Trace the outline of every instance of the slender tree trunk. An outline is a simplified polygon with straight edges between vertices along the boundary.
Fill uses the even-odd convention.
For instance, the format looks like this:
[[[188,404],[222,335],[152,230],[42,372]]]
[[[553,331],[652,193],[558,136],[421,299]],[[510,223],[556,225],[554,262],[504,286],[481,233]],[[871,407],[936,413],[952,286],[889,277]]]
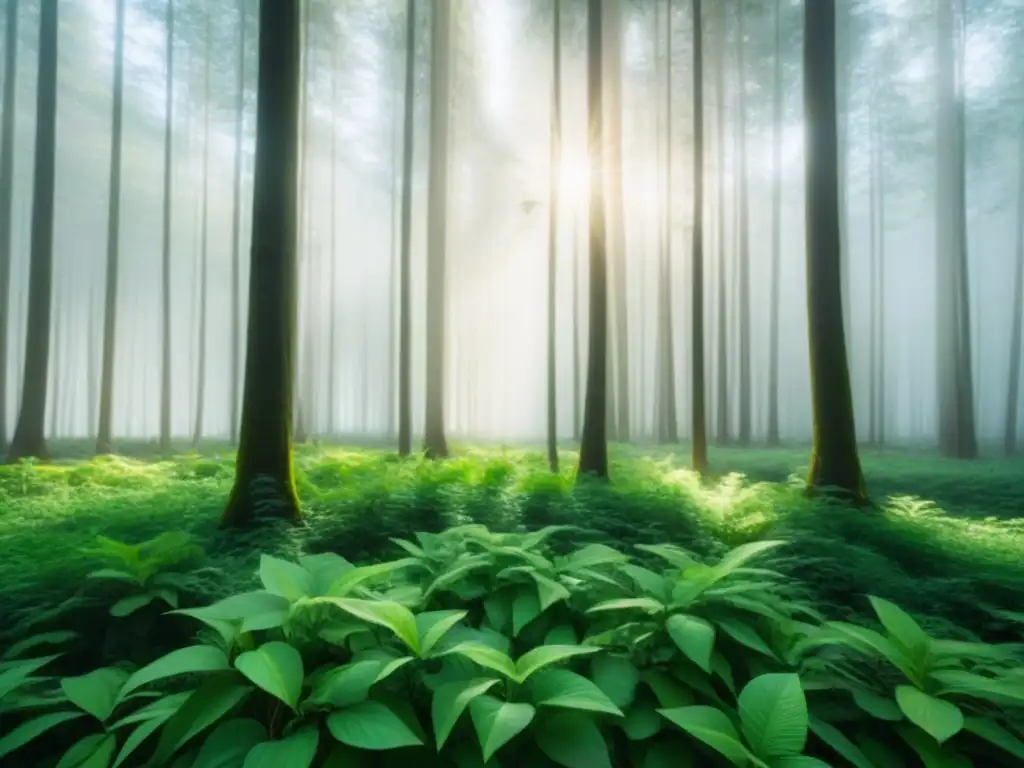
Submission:
[[[400,259],[399,218],[399,170],[398,165],[401,152],[402,124],[399,119],[401,114],[397,94],[403,86],[404,72],[396,68],[397,78],[392,104],[392,148],[390,170],[390,248],[388,284],[390,289],[388,313],[388,347],[387,394],[383,407],[382,418],[387,437],[397,436],[398,365],[399,347],[399,308],[400,292],[399,277],[401,268]]]
[[[866,492],[858,454],[842,314],[842,261],[839,213],[838,139],[835,67],[835,0],[816,0],[804,5],[805,29],[803,63],[805,120],[807,297],[813,420],[813,442],[807,491],[839,492],[857,504],[866,502]]]
[[[60,418],[62,414],[60,410],[60,393],[63,382],[62,357],[64,353],[64,331],[63,322],[64,318],[61,309],[64,303],[62,300],[64,292],[58,284],[56,292],[56,309],[53,313],[51,320],[52,328],[52,344],[53,352],[51,364],[52,374],[52,379],[49,389],[49,401],[47,407],[47,413],[48,421],[46,431],[47,439],[52,441],[57,437]]]
[[[112,449],[112,435],[111,430],[114,378],[115,347],[116,343],[119,261],[122,137],[124,83],[124,49],[126,0],[116,0],[116,15],[110,174],[107,231],[107,254],[104,312],[102,367],[100,391],[99,418],[96,448],[96,454],[109,454]]]
[[[25,361],[20,412],[14,435],[8,448],[7,463],[15,463],[27,457],[49,460],[45,432],[50,350],[53,267],[53,245],[58,43],[58,0],[41,0],[40,7],[36,125],[30,258],[29,293]]]
[[[7,0],[5,17],[4,75],[2,101],[2,121],[0,125],[0,453],[7,448],[8,372],[10,326],[10,313],[9,309],[11,264],[13,172],[17,69],[19,0]]]
[[[772,133],[773,146],[771,219],[772,239],[770,293],[768,412],[767,441],[769,446],[776,446],[780,443],[779,420],[779,329],[781,266],[781,200],[782,196],[781,173],[781,157],[783,104],[781,12],[782,8],[781,0],[775,0],[775,40]]]
[[[401,246],[399,278],[399,388],[398,401],[398,450],[400,456],[407,456],[411,453],[412,437],[411,368],[412,333],[411,318],[411,232],[412,210],[412,176],[414,141],[415,50],[416,46],[416,0],[408,0],[406,7],[406,42],[402,157]]]
[[[869,328],[868,393],[869,399],[868,434],[868,444],[874,446],[877,442],[877,340],[878,298],[876,288],[878,227],[877,184],[875,155],[876,149],[876,117],[874,113],[874,85],[873,78],[868,87],[871,91],[868,122],[869,145],[868,154],[869,177],[868,182],[869,234],[869,275],[870,279],[869,298]]]
[[[295,329],[297,337],[295,346],[297,353],[293,359],[293,376],[297,381],[306,378],[309,367],[307,360],[309,352],[309,315],[311,275],[309,245],[310,215],[307,195],[309,133],[307,115],[308,111],[311,47],[310,0],[301,0],[299,141],[298,216],[297,251],[299,261],[300,283],[298,290],[298,301],[299,313]],[[311,406],[307,401],[307,386],[301,383],[293,388],[295,437],[296,442],[305,442],[309,436],[309,410]]]
[[[85,346],[87,358],[87,404],[86,413],[87,425],[85,437],[95,437],[98,426],[99,374],[97,363],[99,359],[96,340],[100,338],[99,330],[100,325],[97,321],[99,310],[97,292],[94,287],[89,293],[88,321],[86,328],[87,337]]]
[[[336,430],[337,376],[338,367],[337,348],[338,303],[337,266],[338,255],[337,246],[337,137],[338,125],[337,116],[341,108],[338,93],[338,70],[340,62],[340,52],[339,37],[335,31],[334,47],[331,74],[331,105],[330,179],[329,198],[330,211],[329,230],[330,243],[329,248],[330,259],[329,270],[328,354],[327,415],[327,435],[334,435]]]
[[[201,209],[201,252],[199,308],[197,392],[197,403],[193,436],[193,446],[199,446],[204,433],[207,354],[208,314],[207,298],[208,290],[209,234],[208,220],[209,214],[209,165],[210,119],[209,113],[211,50],[210,8],[208,4],[205,9],[205,40],[204,71],[203,183]]]
[[[1007,395],[1007,404],[1004,428],[1004,453],[1008,456],[1016,455],[1018,438],[1017,432],[1022,354],[1022,325],[1024,325],[1024,126],[1022,126],[1019,156],[1018,213],[1016,225],[1016,265],[1014,275],[1013,301],[1011,323],[1011,344],[1009,357],[1010,365]]]
[[[583,429],[577,478],[581,479],[588,475],[607,480],[609,476],[607,444],[607,374],[608,296],[604,185],[605,145],[603,103],[603,37],[602,0],[587,0],[587,93],[589,132],[588,142],[590,163],[589,236],[589,347]]]
[[[749,211],[747,165],[745,74],[745,0],[739,0],[738,78],[738,90],[739,156],[738,160],[739,210],[739,268],[738,272],[739,310],[739,442],[744,445],[750,444],[752,436],[751,325],[750,260],[749,237]]]
[[[885,267],[886,237],[886,212],[885,189],[884,137],[881,129],[876,129],[876,150],[875,155],[877,187],[876,191],[878,232],[876,290],[878,298],[877,341],[878,358],[877,371],[877,423],[876,435],[879,446],[884,446],[886,439],[886,387],[887,383],[886,372],[886,297],[885,293],[886,279]]]
[[[727,444],[729,437],[728,331],[726,267],[727,263],[726,230],[725,154],[726,134],[725,107],[725,53],[728,35],[727,22],[727,5],[723,1],[720,5],[720,26],[716,54],[716,113],[718,161],[716,179],[718,194],[717,217],[718,239],[718,252],[716,325],[717,367],[716,386],[717,390],[716,405],[716,437],[719,444]]]
[[[580,317],[580,254],[579,221],[576,217],[573,227],[573,282],[572,286],[573,294],[573,395],[573,439],[580,440],[582,435],[583,385],[581,370],[581,340]]]
[[[231,292],[231,356],[229,409],[229,440],[233,444],[237,441],[238,429],[241,365],[241,205],[242,179],[243,133],[245,102],[245,49],[247,20],[246,0],[238,0],[238,20],[239,28],[236,97],[235,132],[235,150],[233,184]]]
[[[851,341],[853,336],[852,264],[851,251],[849,247],[848,202],[849,128],[849,103],[851,87],[851,52],[850,15],[846,2],[840,2],[837,6],[836,32],[837,40],[836,50],[838,87],[838,108],[839,184],[839,207],[840,245],[844,260],[842,277],[843,283],[843,296],[844,326]]]
[[[664,160],[661,235],[658,293],[657,358],[655,423],[656,437],[660,443],[678,443],[678,433],[676,399],[672,293],[673,272],[672,263],[672,0],[666,0],[665,40],[666,50],[665,58],[664,141]]]
[[[294,384],[293,352],[296,341],[297,301],[297,182],[300,73],[300,21],[297,3],[261,2],[256,151],[246,365],[235,483],[221,521],[222,525],[241,525],[265,516],[297,520],[300,514],[293,478],[291,442],[292,395]]]
[[[427,337],[426,389],[424,445],[427,456],[431,458],[446,458],[449,454],[445,430],[444,413],[446,358],[446,289],[448,181],[448,146],[450,107],[450,74],[451,0],[432,0],[433,21],[431,31],[430,153],[428,214],[427,299],[426,323]]]
[[[169,453],[171,446],[171,405],[172,401],[171,384],[171,257],[173,157],[173,132],[174,128],[173,105],[174,0],[168,0],[166,22],[165,123],[164,144],[161,281],[161,308],[162,334],[161,357],[160,426],[159,444],[161,453]]]
[[[549,217],[547,317],[547,449],[550,470],[557,473],[559,468],[557,441],[556,314],[556,294],[557,248],[559,205],[558,178],[561,154],[561,0],[554,0],[553,9],[552,68],[552,92],[549,173]]]
[[[691,252],[692,264],[691,299],[692,366],[691,407],[692,435],[691,460],[693,469],[704,477],[708,471],[704,319],[704,250],[703,246],[704,206],[704,101],[702,0],[692,0],[693,34],[693,220]]]

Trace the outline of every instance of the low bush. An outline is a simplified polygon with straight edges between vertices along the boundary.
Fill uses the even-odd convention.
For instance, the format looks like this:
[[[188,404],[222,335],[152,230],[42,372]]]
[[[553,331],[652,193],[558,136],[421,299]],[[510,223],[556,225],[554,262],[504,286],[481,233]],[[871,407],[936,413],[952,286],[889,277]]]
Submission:
[[[40,635],[10,647],[0,663],[0,757],[38,765],[54,744],[65,744],[59,768],[113,768],[146,765],[179,768],[338,768],[342,766],[559,766],[587,768],[684,766],[703,763],[779,768],[904,765],[917,759],[928,766],[1019,765],[1024,758],[1024,669],[1020,647],[935,638],[892,602],[870,597],[879,628],[822,619],[796,584],[779,573],[783,541],[746,542],[711,560],[672,544],[640,544],[634,557],[599,541],[571,548],[558,543],[575,531],[566,525],[501,534],[471,523],[395,541],[402,558],[359,566],[331,552],[300,556],[294,561],[263,554],[258,573],[261,586],[201,607],[172,608],[171,617],[200,625],[194,641],[143,665],[117,664],[68,678],[45,675],[60,654],[34,656],[33,650],[74,640],[66,632]],[[144,579],[138,598],[165,599]]]

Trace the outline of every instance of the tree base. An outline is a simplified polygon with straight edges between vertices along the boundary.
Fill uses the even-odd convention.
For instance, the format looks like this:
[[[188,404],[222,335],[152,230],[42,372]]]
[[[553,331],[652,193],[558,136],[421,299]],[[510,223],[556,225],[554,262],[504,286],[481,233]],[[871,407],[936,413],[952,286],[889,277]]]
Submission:
[[[25,459],[35,459],[43,463],[49,463],[52,459],[47,447],[44,439],[32,440],[19,440],[16,434],[8,448],[5,461],[6,464],[16,464]]]
[[[297,524],[302,520],[300,504],[293,483],[289,480],[282,480],[266,475],[256,475],[255,477],[237,478],[219,524],[221,528],[253,526],[271,520],[280,520]]]

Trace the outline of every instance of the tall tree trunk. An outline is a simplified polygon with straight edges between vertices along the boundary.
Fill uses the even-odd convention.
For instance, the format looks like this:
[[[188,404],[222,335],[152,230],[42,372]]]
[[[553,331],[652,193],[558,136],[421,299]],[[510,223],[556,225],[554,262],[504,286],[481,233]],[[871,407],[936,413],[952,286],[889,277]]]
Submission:
[[[886,240],[885,164],[883,159],[884,147],[884,137],[882,131],[876,127],[875,174],[876,178],[877,226],[878,239],[877,248],[876,293],[878,297],[877,310],[877,368],[876,372],[877,412],[877,420],[876,435],[879,446],[884,445],[886,440],[886,301],[885,289],[886,281],[885,262]]]
[[[239,526],[264,516],[298,520],[300,512],[293,479],[291,441],[292,398],[294,383],[292,359],[296,341],[297,301],[297,183],[300,70],[300,36],[298,3],[261,2],[256,150],[246,364],[235,483],[220,523]]]
[[[837,131],[835,25],[835,0],[816,0],[804,5],[805,31],[803,61],[805,123],[806,242],[808,325],[813,419],[813,442],[807,486],[808,492],[836,490],[856,503],[866,502],[866,491],[858,454],[850,380],[848,371],[841,298],[842,288],[842,261],[839,213],[838,136]]]
[[[97,341],[100,337],[99,330],[100,325],[97,321],[99,306],[96,289],[92,288],[89,294],[88,319],[85,330],[87,335],[85,347],[87,358],[86,370],[87,380],[87,400],[86,415],[87,425],[85,433],[85,437],[95,437],[98,424],[99,373],[97,364],[100,356],[97,349]]]
[[[582,434],[583,384],[581,370],[580,294],[580,253],[579,222],[578,216],[574,219],[573,230],[573,249],[572,253],[573,275],[572,289],[573,293],[573,384],[573,437],[577,440],[581,439]]]
[[[53,245],[58,43],[58,0],[40,0],[36,126],[30,256],[29,299],[21,405],[16,428],[7,452],[7,463],[16,463],[24,458],[33,457],[43,460],[49,460],[45,437],[46,408],[48,388],[53,267]]]
[[[426,316],[427,345],[424,447],[428,458],[443,458],[449,455],[445,431],[444,413],[446,358],[446,287],[448,182],[449,150],[448,144],[450,109],[450,74],[451,0],[432,0],[430,119],[429,193],[428,206]]]
[[[1016,455],[1018,437],[1017,432],[1022,356],[1022,325],[1024,325],[1024,125],[1022,125],[1019,155],[1019,175],[1016,232],[1016,265],[1014,275],[1013,299],[1011,323],[1011,344],[1009,358],[1010,364],[1007,395],[1007,404],[1004,428],[1004,453],[1008,456]]]
[[[737,178],[739,189],[739,267],[738,271],[739,347],[739,426],[738,433],[740,444],[748,445],[752,437],[751,327],[751,313],[749,231],[749,212],[747,166],[745,75],[745,0],[739,0],[739,38],[737,42],[738,58],[738,104],[739,148]]]
[[[608,360],[607,347],[608,325],[608,295],[604,184],[605,145],[603,103],[603,37],[602,0],[587,0],[587,95],[589,130],[588,146],[590,163],[589,230],[589,346],[584,417],[577,479],[581,479],[589,475],[608,480],[607,430],[609,423],[607,416],[607,390]]]
[[[161,274],[161,322],[162,326],[160,410],[159,444],[161,453],[169,453],[171,445],[171,359],[171,256],[173,156],[173,96],[174,0],[167,0],[166,30],[165,118],[164,145]]]
[[[872,78],[868,86],[871,92],[869,104],[868,127],[869,144],[868,151],[868,199],[869,221],[869,325],[868,394],[869,404],[868,427],[868,444],[874,446],[877,442],[877,343],[878,297],[875,289],[876,285],[878,229],[877,182],[877,167],[875,158],[877,135],[874,96],[874,83]]]
[[[840,2],[837,7],[836,32],[837,38],[836,51],[838,84],[837,107],[839,157],[838,161],[840,248],[844,258],[843,273],[843,292],[842,296],[845,328],[851,341],[853,336],[852,261],[849,245],[848,206],[848,170],[850,150],[849,109],[851,86],[851,38],[850,25],[851,17],[846,2]]]
[[[400,262],[399,215],[399,160],[401,153],[402,123],[400,119],[400,101],[397,94],[403,86],[404,72],[396,67],[396,84],[391,103],[392,151],[391,155],[389,200],[390,204],[390,247],[388,284],[390,289],[388,300],[388,345],[387,394],[382,406],[382,421],[387,437],[397,436],[397,420],[399,336]]]
[[[552,472],[558,472],[557,424],[556,333],[556,294],[557,248],[559,204],[558,177],[561,154],[561,0],[554,0],[553,12],[552,65],[552,90],[549,173],[549,231],[548,254],[547,309],[547,444],[549,467]]]
[[[111,431],[118,296],[122,137],[124,82],[124,48],[126,0],[117,0],[116,13],[111,148],[107,234],[107,253],[104,312],[102,368],[100,391],[99,418],[96,447],[96,454],[109,454],[112,448],[112,435]]]
[[[663,191],[661,205],[661,237],[657,308],[658,316],[656,358],[657,371],[656,376],[655,432],[659,443],[674,443],[678,441],[672,300],[672,156],[672,0],[666,0],[665,42],[664,156]]]
[[[773,83],[772,134],[772,185],[771,218],[772,240],[770,289],[768,413],[767,440],[769,446],[776,446],[780,443],[779,420],[779,325],[781,269],[781,200],[782,196],[781,169],[782,122],[783,118],[782,45],[781,0],[775,0],[775,46]]]
[[[49,401],[47,407],[47,413],[48,421],[46,429],[47,439],[52,441],[57,437],[60,418],[62,414],[60,410],[60,395],[63,379],[64,330],[63,322],[64,318],[61,310],[64,303],[62,300],[64,292],[58,284],[56,292],[56,309],[53,313],[51,320],[52,328],[52,353],[51,373],[52,379],[49,389]]]
[[[693,469],[703,476],[708,472],[704,320],[704,250],[703,246],[704,216],[704,101],[702,0],[692,0],[693,34],[693,220],[691,252],[692,263],[691,302],[692,364],[691,409],[692,433],[691,460]]]
[[[203,137],[203,171],[201,212],[201,261],[199,283],[199,317],[198,340],[197,401],[193,438],[193,445],[198,446],[204,434],[208,320],[207,296],[208,292],[209,232],[208,222],[209,212],[209,175],[210,109],[211,23],[210,8],[207,3],[205,10],[204,90]]]
[[[335,30],[331,71],[331,124],[329,200],[330,209],[329,230],[329,251],[328,332],[328,342],[329,350],[327,358],[328,371],[327,396],[327,435],[334,435],[336,430],[337,374],[338,367],[337,348],[338,305],[337,264],[338,257],[337,246],[337,137],[338,125],[337,116],[341,108],[338,92],[338,70],[340,62],[340,53],[339,36]]]
[[[245,101],[245,51],[247,16],[245,0],[238,0],[238,17],[239,31],[237,69],[235,131],[235,150],[233,184],[232,231],[231,302],[231,353],[229,410],[229,441],[233,444],[237,441],[240,391],[241,362],[241,212],[243,132]]]
[[[298,218],[297,249],[301,277],[298,289],[298,317],[295,329],[297,339],[294,346],[297,352],[293,359],[293,377],[297,380],[304,380],[310,367],[307,358],[310,351],[309,337],[310,305],[311,268],[310,264],[309,233],[311,228],[307,186],[308,180],[308,149],[310,142],[307,117],[309,96],[310,64],[312,47],[310,43],[311,35],[310,0],[301,0],[300,64],[299,148],[300,156],[299,165],[297,214]],[[309,436],[309,411],[311,406],[307,401],[307,385],[302,384],[293,387],[295,442],[305,442]]]
[[[408,0],[406,7],[406,44],[403,122],[401,228],[401,244],[399,284],[399,383],[398,406],[398,451],[400,456],[407,456],[411,453],[412,435],[411,368],[412,331],[411,322],[411,231],[412,209],[412,176],[414,141],[415,50],[416,46],[416,0]]]
[[[2,101],[2,121],[0,125],[0,453],[7,448],[8,369],[10,328],[10,314],[9,310],[11,263],[13,168],[17,71],[19,0],[7,0],[5,18],[4,74]]]
[[[725,53],[728,35],[727,23],[728,11],[725,2],[719,4],[721,13],[716,55],[716,116],[718,161],[716,179],[718,195],[717,210],[718,249],[716,328],[717,363],[716,390],[716,439],[719,444],[727,444],[729,437],[728,329],[726,268],[727,264],[726,227],[725,155],[726,132],[725,109]]]

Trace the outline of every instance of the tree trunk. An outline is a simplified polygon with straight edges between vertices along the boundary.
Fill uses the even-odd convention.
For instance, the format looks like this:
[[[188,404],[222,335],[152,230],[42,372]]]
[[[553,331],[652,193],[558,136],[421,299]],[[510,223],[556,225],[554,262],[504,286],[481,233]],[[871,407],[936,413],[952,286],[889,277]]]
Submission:
[[[573,400],[573,438],[577,440],[581,439],[582,431],[583,384],[581,370],[580,296],[580,256],[579,219],[575,218],[573,228],[573,249],[572,253],[573,277],[572,289],[573,293]]]
[[[232,231],[231,302],[231,353],[229,410],[229,441],[233,444],[237,441],[239,408],[241,365],[241,231],[242,151],[245,98],[245,50],[247,17],[245,0],[238,0],[238,20],[239,28],[236,97],[235,134],[235,150],[233,184]]]
[[[7,463],[16,463],[24,458],[33,457],[43,460],[49,460],[45,437],[47,392],[48,388],[53,267],[53,241],[58,45],[58,0],[41,0],[38,63],[36,126],[30,256],[29,297],[24,374],[20,412],[15,431],[8,449]]]
[[[769,446],[777,446],[780,442],[779,419],[779,325],[781,269],[781,157],[783,106],[781,11],[782,7],[781,0],[775,0],[775,45],[773,85],[772,138],[773,142],[771,220],[772,241],[770,291],[768,408],[767,441]]]
[[[655,434],[660,443],[678,443],[677,410],[676,406],[674,344],[672,300],[672,163],[672,1],[667,0],[665,38],[666,52],[665,71],[663,187],[659,277],[658,285],[656,367]]]
[[[607,374],[608,296],[604,185],[605,148],[603,102],[603,47],[602,0],[587,0],[587,94],[589,129],[590,186],[589,207],[590,224],[589,239],[589,347],[583,429],[577,478],[581,479],[589,475],[608,480],[609,474],[607,444]]]
[[[300,60],[299,155],[297,216],[298,220],[297,245],[297,255],[301,277],[298,289],[298,316],[295,328],[297,339],[294,346],[297,353],[292,360],[293,378],[297,381],[305,378],[309,365],[307,359],[309,352],[309,316],[311,275],[309,246],[310,214],[307,200],[308,158],[309,137],[307,116],[308,112],[311,44],[310,0],[301,0]],[[295,438],[296,442],[305,442],[309,436],[309,413],[310,405],[307,401],[306,385],[293,385]]]
[[[96,340],[100,338],[99,329],[100,325],[97,321],[98,312],[98,304],[97,291],[93,288],[89,293],[88,321],[86,327],[87,338],[85,347],[87,358],[86,370],[87,382],[87,402],[86,415],[87,425],[85,433],[85,437],[95,437],[98,424],[99,374],[97,363],[99,357]]]
[[[424,444],[426,455],[431,458],[446,458],[449,454],[445,431],[444,411],[446,358],[446,287],[448,180],[448,146],[450,107],[450,66],[451,0],[432,0],[430,120],[430,142],[429,173],[426,327],[427,335],[426,390]]]
[[[852,258],[850,258],[848,216],[848,206],[849,124],[849,106],[851,86],[851,52],[850,15],[846,2],[840,2],[837,7],[836,31],[837,37],[836,54],[837,62],[838,92],[837,96],[838,146],[839,157],[838,162],[840,247],[844,260],[842,279],[843,283],[843,296],[844,327],[852,340],[854,325],[852,319],[853,312],[852,289]]]
[[[197,403],[193,436],[193,446],[199,446],[204,433],[206,376],[207,361],[208,309],[207,305],[209,260],[209,196],[210,92],[211,42],[211,21],[209,4],[205,9],[204,91],[203,164],[203,184],[201,208],[201,252],[199,308],[197,392]]]
[[[704,259],[703,236],[704,196],[704,109],[702,0],[691,0],[693,24],[693,146],[693,220],[691,254],[692,262],[691,301],[692,364],[691,409],[692,433],[691,460],[693,469],[703,476],[708,473],[704,320]]]
[[[877,420],[876,435],[879,446],[884,446],[886,439],[886,299],[885,293],[886,277],[885,271],[886,217],[885,186],[884,139],[882,131],[878,130],[876,134],[876,151],[875,155],[877,188],[876,187],[878,237],[877,250],[877,259],[876,292],[878,297],[877,340]]]
[[[868,444],[874,446],[877,442],[877,404],[878,400],[877,383],[878,300],[876,286],[878,229],[877,182],[877,168],[875,160],[877,133],[874,98],[874,87],[873,78],[868,87],[871,92],[869,99],[868,132],[869,141],[868,154],[868,199],[869,221],[869,317],[868,394],[869,404],[868,427]]]
[[[739,38],[737,43],[738,57],[738,102],[739,148],[737,179],[739,187],[739,267],[738,271],[739,347],[739,414],[738,437],[741,445],[748,445],[752,437],[751,325],[750,261],[749,242],[749,212],[747,166],[745,75],[745,0],[739,0]]]
[[[124,48],[126,0],[117,0],[115,38],[111,149],[107,232],[107,255],[105,289],[103,339],[99,415],[96,449],[97,454],[109,454],[112,449],[112,433],[111,429],[113,396],[118,294],[122,140],[124,81]]]
[[[808,324],[813,420],[813,441],[807,491],[837,492],[858,504],[866,501],[866,490],[858,456],[851,388],[847,363],[842,307],[842,255],[840,247],[838,148],[836,99],[835,0],[816,0],[804,6],[805,29],[803,63],[805,123],[806,244]]]
[[[261,2],[257,121],[252,240],[245,377],[235,484],[221,520],[222,525],[241,525],[265,516],[297,520],[301,514],[293,480],[291,442],[292,395],[294,385],[293,352],[296,341],[297,299],[297,181],[300,72],[300,45],[299,10],[297,3]]]
[[[338,125],[337,116],[343,105],[339,104],[338,85],[338,71],[340,60],[340,52],[339,35],[335,32],[333,56],[331,71],[331,121],[329,203],[330,207],[329,232],[329,265],[328,316],[328,345],[329,349],[327,357],[328,373],[327,394],[327,435],[334,435],[337,424],[336,415],[338,358],[337,360],[337,327],[338,323],[337,250],[337,135]]]
[[[1022,355],[1022,325],[1024,325],[1024,126],[1022,126],[1019,156],[1018,215],[1016,231],[1016,268],[1015,266],[1011,326],[1011,344],[1009,358],[1010,364],[1007,395],[1007,404],[1004,428],[1004,452],[1008,457],[1017,454],[1017,431]]]
[[[554,0],[553,12],[552,67],[552,92],[549,173],[549,239],[548,244],[547,319],[547,445],[549,467],[552,472],[558,472],[557,424],[556,333],[556,285],[558,218],[559,210],[558,175],[561,153],[561,0]]]
[[[407,456],[411,453],[412,437],[411,370],[412,329],[411,324],[411,254],[412,178],[414,139],[415,56],[416,44],[416,0],[408,0],[406,8],[406,45],[403,120],[401,242],[399,281],[399,380],[398,407],[398,451],[400,456]]]
[[[2,102],[3,113],[0,125],[0,453],[6,449],[8,429],[7,425],[9,340],[10,336],[10,292],[12,221],[12,208],[14,144],[17,70],[19,0],[7,0],[5,18],[4,74]]]
[[[725,445],[729,438],[728,336],[726,265],[727,261],[726,234],[725,151],[726,134],[725,119],[725,50],[727,46],[727,7],[723,1],[719,6],[721,10],[719,34],[716,53],[716,113],[718,161],[716,179],[718,194],[717,216],[718,238],[718,251],[716,329],[717,363],[716,390],[716,436],[718,444]]]
[[[161,281],[161,323],[162,327],[160,413],[159,443],[161,453],[167,454],[171,447],[171,405],[172,401],[171,384],[171,260],[173,153],[173,95],[174,0],[168,0],[166,22],[165,124],[164,139]]]

